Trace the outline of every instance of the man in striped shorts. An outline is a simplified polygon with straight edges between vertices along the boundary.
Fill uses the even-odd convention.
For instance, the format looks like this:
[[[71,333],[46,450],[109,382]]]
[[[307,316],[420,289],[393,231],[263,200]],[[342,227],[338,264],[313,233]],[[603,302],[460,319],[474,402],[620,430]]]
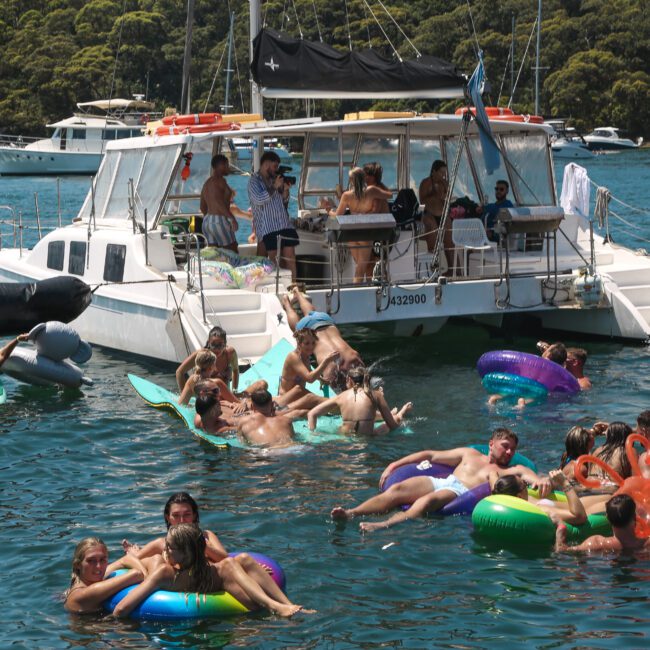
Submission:
[[[279,264],[281,268],[289,269],[295,282],[296,270],[295,247],[299,242],[298,235],[290,220],[284,201],[285,185],[283,177],[278,174],[280,159],[276,153],[268,151],[264,153],[261,158],[259,171],[252,174],[248,186],[248,192],[253,218],[253,227],[256,233],[258,242],[258,255],[261,251],[259,242],[263,243],[269,258],[275,263],[278,258],[278,237],[280,249]]]
[[[238,253],[238,248],[235,233],[238,228],[238,223],[230,208],[233,192],[225,180],[230,171],[228,159],[224,155],[218,154],[213,157],[211,163],[212,173],[203,186],[200,201],[200,208],[204,216],[202,226],[202,231],[207,240],[208,245],[232,250]]]

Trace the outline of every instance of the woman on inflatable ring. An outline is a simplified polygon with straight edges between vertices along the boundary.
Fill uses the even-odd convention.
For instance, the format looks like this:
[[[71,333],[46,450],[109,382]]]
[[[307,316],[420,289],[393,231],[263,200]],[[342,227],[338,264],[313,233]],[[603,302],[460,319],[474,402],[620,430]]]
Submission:
[[[145,579],[121,598],[113,607],[113,615],[119,618],[127,617],[153,593],[162,590],[173,592],[196,593],[197,600],[201,599],[200,594],[209,594],[224,590],[232,595],[248,610],[253,610],[263,607],[280,616],[289,617],[303,609],[300,605],[292,604],[275,584],[275,592],[280,592],[277,599],[268,594],[261,586],[247,575],[233,558],[226,558],[217,566],[209,563],[206,558],[206,546],[204,532],[194,524],[179,524],[169,528],[165,541],[165,550],[163,554],[141,560],[147,572]]]

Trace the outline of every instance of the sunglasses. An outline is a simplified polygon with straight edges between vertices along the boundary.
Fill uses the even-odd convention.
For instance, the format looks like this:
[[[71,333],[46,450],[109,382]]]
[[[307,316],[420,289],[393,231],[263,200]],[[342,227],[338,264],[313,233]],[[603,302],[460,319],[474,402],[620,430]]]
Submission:
[[[222,342],[218,342],[220,343],[213,343],[209,344],[210,349],[217,350],[224,349],[226,345]]]
[[[498,192],[507,192],[507,189],[504,187],[495,187],[495,191]]]

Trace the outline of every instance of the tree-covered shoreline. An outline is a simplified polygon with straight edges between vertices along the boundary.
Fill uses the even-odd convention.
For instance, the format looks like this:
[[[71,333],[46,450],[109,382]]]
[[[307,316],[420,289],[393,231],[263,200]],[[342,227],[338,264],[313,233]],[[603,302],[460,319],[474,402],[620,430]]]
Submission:
[[[144,93],[162,109],[180,102],[183,49],[186,29],[185,0],[4,0],[0,26],[0,133],[44,134],[44,123],[69,116],[77,102]],[[569,118],[581,132],[595,126],[614,125],[634,135],[647,135],[650,109],[650,21],[644,0],[546,0],[543,6],[540,105],[543,116]],[[535,0],[475,1],[458,0],[393,0],[385,5],[419,51],[451,60],[462,72],[470,73],[476,64],[476,48],[481,47],[491,88],[487,103],[507,105],[511,87],[509,57],[513,16],[516,22],[514,68],[522,73],[511,105],[518,113],[534,112],[534,36],[525,60],[521,63],[538,13]],[[196,0],[192,50],[192,111],[218,110],[224,96],[225,76],[224,52],[229,30],[229,8],[236,13],[235,36],[238,70],[231,83],[232,112],[250,110],[248,60],[249,37],[248,4],[245,0]],[[393,51],[362,0],[343,2],[318,0],[268,1],[262,4],[262,16],[269,27],[317,41],[321,32],[324,42],[346,49],[350,37],[355,48],[373,47],[389,57]],[[421,101],[377,102],[317,101],[314,110],[325,118],[339,117],[345,112],[368,109],[404,109],[453,111],[459,102],[428,103]],[[369,2],[387,35],[405,59],[415,57],[415,51],[379,6]],[[271,119],[305,114],[303,101],[266,101],[264,114]]]

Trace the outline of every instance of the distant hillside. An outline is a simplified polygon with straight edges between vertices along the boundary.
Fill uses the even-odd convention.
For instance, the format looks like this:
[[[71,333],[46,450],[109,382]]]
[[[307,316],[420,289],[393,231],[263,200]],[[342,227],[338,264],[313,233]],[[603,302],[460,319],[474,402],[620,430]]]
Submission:
[[[186,21],[184,0],[4,0],[0,21],[0,131],[29,134],[43,133],[43,123],[69,115],[76,102],[109,97],[126,97],[143,92],[162,107],[178,105]],[[634,135],[648,135],[650,120],[650,22],[645,0],[547,0],[543,7],[541,64],[543,71],[540,100],[543,115],[569,117],[581,131],[599,125],[615,125]],[[514,75],[522,68],[512,107],[523,113],[533,112],[535,36],[521,66],[538,8],[533,0],[473,0],[471,21],[466,0],[393,0],[385,5],[419,51],[449,59],[468,74],[475,67],[477,41],[484,54],[491,89],[489,102],[507,104],[511,89],[509,56],[513,16],[516,20]],[[365,5],[359,0],[348,0],[348,22],[345,0],[316,0],[317,20],[312,0],[271,1],[262,4],[262,12],[269,27],[317,41],[319,29],[325,42],[346,48],[351,37],[355,49],[371,45],[388,56],[393,51]],[[192,103],[194,111],[203,111],[214,81],[207,110],[218,110],[224,94],[225,57],[215,81],[215,74],[225,48],[229,23],[228,4],[220,0],[196,0],[192,66]],[[234,112],[249,108],[248,57],[248,2],[232,0],[231,6],[236,13],[236,47],[239,76],[234,74],[231,93]],[[434,105],[423,102],[326,102],[316,103],[316,112],[328,118],[362,108],[404,108],[453,110],[457,104]],[[377,3],[369,4],[402,57],[415,55],[407,41]],[[303,101],[266,102],[265,113],[278,118],[304,113]]]

